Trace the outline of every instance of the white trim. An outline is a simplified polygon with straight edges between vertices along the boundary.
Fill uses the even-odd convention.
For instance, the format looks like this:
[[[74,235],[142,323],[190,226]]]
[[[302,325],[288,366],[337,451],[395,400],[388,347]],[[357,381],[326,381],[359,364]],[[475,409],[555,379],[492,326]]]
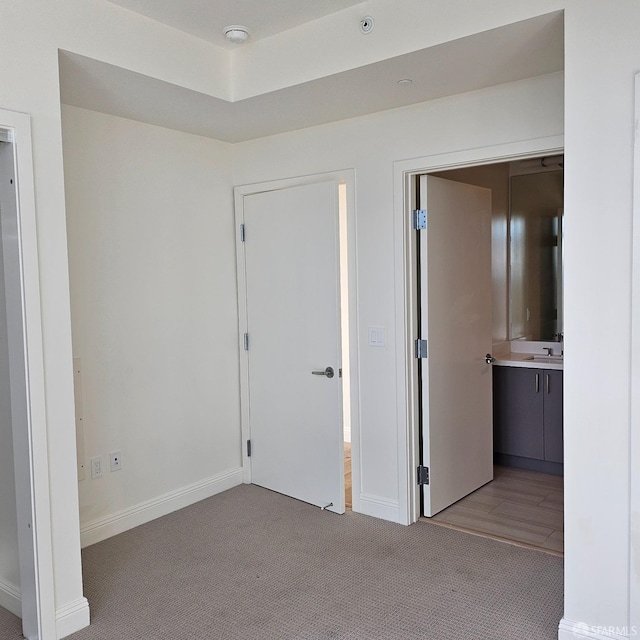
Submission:
[[[638,545],[640,538],[640,466],[638,462],[640,454],[640,72],[635,77],[635,128],[633,174],[632,263],[631,372],[630,390],[631,402],[631,425],[629,458],[630,476],[630,526],[629,539],[630,543],[629,556],[629,594],[630,610],[629,614],[630,626],[640,629],[640,576],[637,571],[631,571],[631,567],[637,567],[640,560],[640,549]]]
[[[365,494],[359,494],[360,513],[377,518],[397,523],[400,522],[399,516],[400,516],[398,501],[390,500],[382,497]],[[353,496],[355,501],[356,495]]]
[[[613,627],[609,628],[594,626],[589,625],[583,622],[570,620],[563,618],[559,624],[558,640],[574,640],[578,639],[597,640],[628,640],[633,637],[637,636],[640,631],[632,627],[620,628]]]
[[[350,410],[352,461],[352,511],[360,512],[361,465],[360,450],[360,395],[358,315],[357,296],[357,244],[355,186],[355,172],[352,168],[338,171],[303,176],[260,183],[238,186],[234,188],[238,298],[238,342],[240,365],[241,409],[241,429],[243,464],[243,482],[251,484],[251,464],[246,449],[246,441],[250,439],[250,431],[248,414],[249,400],[248,362],[243,348],[243,336],[246,330],[247,319],[246,290],[246,274],[243,244],[240,235],[240,226],[244,220],[243,196],[269,191],[329,181],[344,182],[347,186],[347,231],[349,319]]]
[[[89,604],[86,598],[83,597],[56,610],[56,635],[58,639],[64,638],[88,626],[90,622]]]
[[[21,594],[19,587],[7,581],[0,579],[0,607],[4,608],[20,618],[22,617]]]
[[[410,202],[412,194],[411,179],[418,174],[459,167],[498,163],[563,152],[564,146],[564,135],[557,135],[459,151],[394,162],[394,256],[396,323],[396,390],[399,491],[399,523],[410,524],[417,521],[420,513],[420,493],[415,481],[415,469],[418,462],[419,426],[417,416],[417,374],[412,347],[415,331],[416,303],[413,291],[414,276],[412,267],[413,259],[413,245],[409,213],[414,203]]]
[[[31,124],[29,115],[0,109],[0,126],[11,130],[15,147],[15,164],[17,179],[17,218],[12,222],[18,237],[17,248],[21,283],[24,374],[26,387],[26,433],[22,433],[16,444],[14,435],[14,467],[23,471],[21,476],[16,475],[16,484],[19,538],[22,542],[21,561],[22,595],[29,594],[29,602],[23,602],[23,609],[32,612],[22,621],[31,636],[37,634],[40,640],[49,640],[55,638],[55,607],[49,475],[42,333],[42,318],[40,304],[40,280],[37,240],[35,194],[32,152]]]
[[[81,525],[81,543],[83,547],[96,543],[123,532],[146,523],[242,484],[242,469],[238,467],[170,492],[101,518],[96,519]]]

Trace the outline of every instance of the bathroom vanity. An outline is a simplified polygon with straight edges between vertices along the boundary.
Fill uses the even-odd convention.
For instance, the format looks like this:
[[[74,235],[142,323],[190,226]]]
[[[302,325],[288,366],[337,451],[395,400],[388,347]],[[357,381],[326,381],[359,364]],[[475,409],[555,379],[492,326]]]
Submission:
[[[495,360],[493,370],[494,457],[497,464],[534,470],[559,475],[563,474],[563,366],[561,358],[519,353],[510,353]]]

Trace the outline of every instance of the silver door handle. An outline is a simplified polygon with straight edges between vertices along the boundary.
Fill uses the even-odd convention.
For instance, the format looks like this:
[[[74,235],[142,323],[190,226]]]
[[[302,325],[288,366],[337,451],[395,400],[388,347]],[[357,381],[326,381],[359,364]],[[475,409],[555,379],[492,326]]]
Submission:
[[[328,378],[333,378],[335,374],[334,373],[334,369],[331,367],[327,367],[325,370],[321,371],[311,371],[312,375],[322,376],[326,376]]]
[[[485,360],[487,364],[492,364],[494,361],[495,363],[495,358],[489,353],[487,353],[485,357]]]

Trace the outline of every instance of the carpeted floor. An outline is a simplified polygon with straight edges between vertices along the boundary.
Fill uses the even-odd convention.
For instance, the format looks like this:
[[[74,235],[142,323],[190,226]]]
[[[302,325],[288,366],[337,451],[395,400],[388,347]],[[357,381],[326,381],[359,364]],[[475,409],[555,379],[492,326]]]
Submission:
[[[70,637],[74,640],[235,640],[303,640],[319,639],[382,640],[404,639],[459,640],[526,638],[541,640],[557,638],[557,624],[562,615],[563,575],[561,558],[422,522],[406,527],[351,513],[339,516],[257,487],[244,485],[83,550],[85,591],[91,606],[92,626]],[[18,639],[19,635],[2,635],[3,640]]]
[[[21,620],[8,611],[0,607],[0,640],[21,640],[23,637],[21,633]]]

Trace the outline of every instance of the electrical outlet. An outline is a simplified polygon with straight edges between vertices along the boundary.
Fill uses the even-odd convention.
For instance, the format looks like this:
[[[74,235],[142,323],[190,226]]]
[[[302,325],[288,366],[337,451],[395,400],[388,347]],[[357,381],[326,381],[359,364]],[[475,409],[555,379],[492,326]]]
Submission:
[[[95,479],[99,478],[103,476],[102,460],[102,456],[97,456],[90,459],[91,474],[91,478]]]
[[[122,466],[122,462],[121,455],[120,451],[110,452],[110,466],[111,472],[121,470]]]

